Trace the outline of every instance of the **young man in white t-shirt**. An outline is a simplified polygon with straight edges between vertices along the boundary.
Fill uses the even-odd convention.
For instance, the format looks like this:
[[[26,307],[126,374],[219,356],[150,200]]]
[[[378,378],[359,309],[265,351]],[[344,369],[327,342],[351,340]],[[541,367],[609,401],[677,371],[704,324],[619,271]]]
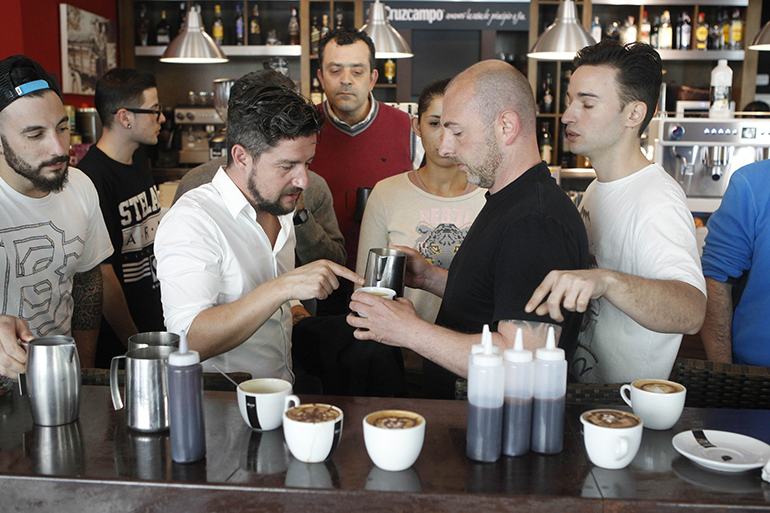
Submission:
[[[586,312],[577,350],[570,363],[572,372],[580,381],[613,383],[645,378],[668,379],[683,335],[697,333],[703,323],[706,303],[705,286],[698,255],[693,221],[682,189],[660,166],[650,163],[641,150],[640,137],[655,112],[662,77],[660,56],[649,45],[638,43],[624,45],[607,40],[579,51],[567,93],[569,105],[563,116],[570,151],[588,157],[598,177],[587,189],[579,209],[586,225],[594,270],[552,271],[535,291],[526,308],[561,321],[563,310]]]

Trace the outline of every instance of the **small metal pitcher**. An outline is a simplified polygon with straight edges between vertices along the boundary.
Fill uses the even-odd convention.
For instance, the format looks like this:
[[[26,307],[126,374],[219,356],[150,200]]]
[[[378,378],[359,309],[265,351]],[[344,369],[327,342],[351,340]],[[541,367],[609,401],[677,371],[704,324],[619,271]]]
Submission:
[[[114,357],[111,362],[110,375],[110,386],[113,405],[116,410],[122,409],[124,405],[120,394],[118,380],[118,371],[121,360],[125,360],[125,391],[126,421],[129,428],[144,432],[155,432],[167,430],[169,426],[168,401],[168,390],[165,366],[165,361],[171,353],[177,350],[174,346],[152,346],[128,351],[126,355]]]
[[[35,424],[45,426],[57,426],[71,423],[78,419],[81,394],[81,370],[79,357],[74,339],[68,336],[58,335],[34,339],[28,343],[19,342],[27,351],[28,355],[24,381],[20,379],[20,393],[29,395],[32,417]]]
[[[396,291],[396,297],[403,297],[404,289],[404,283],[406,264],[406,254],[401,251],[385,248],[373,248],[369,250],[364,278],[365,282],[364,286],[373,286],[389,288]]]

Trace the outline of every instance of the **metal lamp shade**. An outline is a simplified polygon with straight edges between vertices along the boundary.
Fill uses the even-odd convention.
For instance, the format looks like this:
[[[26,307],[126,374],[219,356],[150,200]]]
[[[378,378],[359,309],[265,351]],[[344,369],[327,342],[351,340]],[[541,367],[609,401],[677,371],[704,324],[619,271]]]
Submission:
[[[543,60],[572,60],[576,53],[584,47],[596,44],[596,42],[579,22],[575,3],[571,0],[564,0],[559,6],[555,22],[546,29],[540,36],[528,54],[531,58]]]
[[[409,58],[413,57],[410,47],[405,40],[388,22],[385,15],[385,7],[377,0],[370,7],[369,19],[367,23],[361,27],[360,31],[365,31],[373,41],[375,46],[375,57],[388,59]]]
[[[203,30],[200,13],[193,7],[188,14],[185,30],[171,41],[160,59],[161,62],[194,64],[203,64],[227,62],[228,59],[219,47],[207,33]]]
[[[748,49],[752,50],[763,51],[770,51],[770,22],[767,22],[762,28],[755,38],[753,42],[749,45]]]

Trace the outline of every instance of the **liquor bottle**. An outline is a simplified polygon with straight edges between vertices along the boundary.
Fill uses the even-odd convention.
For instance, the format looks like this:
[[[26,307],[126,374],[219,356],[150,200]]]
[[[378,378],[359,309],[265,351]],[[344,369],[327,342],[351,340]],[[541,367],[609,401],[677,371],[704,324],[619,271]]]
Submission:
[[[244,25],[243,6],[241,2],[236,5],[237,12],[235,22],[235,38],[237,46],[243,46],[245,42]]]
[[[170,35],[171,31],[170,26],[166,18],[166,11],[162,9],[161,14],[161,19],[156,26],[155,41],[157,45],[168,45],[170,42]]]
[[[729,34],[730,44],[730,50],[738,50],[742,48],[743,23],[740,19],[740,9],[734,9],[730,26]]]
[[[177,29],[176,34],[180,34],[184,31],[186,26],[187,10],[186,2],[180,2],[179,7],[177,19]]]
[[[551,74],[547,73],[545,78],[542,83],[542,113],[549,113],[553,112],[553,102],[552,85],[552,81]]]
[[[322,38],[328,34],[330,30],[329,25],[329,21],[328,14],[323,14],[322,18],[321,37]]]
[[[726,50],[730,49],[730,19],[727,11],[723,11],[722,16],[722,23],[721,25],[723,37],[722,42],[722,49]]]
[[[677,49],[682,50],[688,50],[691,48],[692,34],[692,25],[689,13],[685,11],[682,15],[681,20],[677,28],[678,44]]]
[[[295,6],[291,6],[291,15],[288,24],[288,45],[300,45],[299,28],[299,24],[297,18],[297,11]]]
[[[673,45],[673,30],[670,21],[670,14],[668,10],[665,10],[661,17],[661,22],[658,35],[658,44],[660,49],[672,49]]]
[[[342,8],[338,6],[336,9],[335,14],[335,29],[339,29],[343,28],[343,13]]]
[[[612,40],[619,41],[620,37],[620,29],[619,24],[616,20],[610,24],[606,32],[607,38]]]
[[[623,45],[637,41],[637,28],[634,22],[635,20],[633,16],[629,16],[627,19],[620,32],[620,41]]]
[[[591,35],[597,43],[601,41],[602,37],[602,28],[598,16],[594,16],[593,23],[591,26]]]
[[[261,31],[260,18],[259,14],[258,5],[254,3],[251,17],[249,23],[249,34],[248,41],[249,45],[262,45],[261,35]]]
[[[540,136],[540,150],[541,158],[546,164],[551,165],[552,157],[552,151],[553,147],[552,142],[552,138],[550,132],[550,122],[544,122],[541,127]]]
[[[384,66],[384,72],[388,84],[392,84],[395,78],[396,68],[395,63],[392,59],[388,59]]]
[[[315,105],[317,105],[323,102],[323,93],[320,86],[320,83],[317,77],[312,79],[311,93],[310,95],[312,103]]]
[[[651,25],[648,19],[646,9],[643,13],[643,17],[641,22],[640,31],[640,41],[647,44],[651,44],[651,38],[650,40],[651,30]]]
[[[311,27],[310,38],[311,45],[310,50],[311,55],[318,55],[320,36],[320,30],[318,26],[317,20],[317,16],[313,16],[313,19]]]
[[[217,45],[223,45],[224,33],[223,25],[221,17],[221,8],[219,4],[215,4],[215,17],[213,25],[212,32],[213,38]]]
[[[148,46],[149,42],[150,24],[146,17],[146,7],[143,3],[139,7],[139,18],[136,25],[136,46]]]
[[[275,29],[270,29],[267,34],[265,42],[265,45],[269,46],[280,45],[277,34],[277,30]]]
[[[718,65],[711,71],[710,103],[709,118],[726,118],[730,117],[730,107],[733,73],[731,69],[728,65],[726,59],[718,59]]]
[[[717,22],[709,28],[709,41],[708,48],[711,50],[719,50],[723,49],[723,41],[722,28],[721,19],[722,21],[721,14],[717,16]]]
[[[659,48],[659,38],[660,18],[656,16],[653,22],[650,34],[650,45],[654,48]]]
[[[695,30],[695,50],[708,50],[709,27],[705,20],[705,12],[700,12],[697,26]]]

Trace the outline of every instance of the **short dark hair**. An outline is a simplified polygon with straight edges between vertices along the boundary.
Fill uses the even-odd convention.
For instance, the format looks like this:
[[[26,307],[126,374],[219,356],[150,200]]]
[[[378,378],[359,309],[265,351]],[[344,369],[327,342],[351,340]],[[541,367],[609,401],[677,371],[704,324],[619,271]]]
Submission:
[[[295,88],[294,82],[287,76],[277,71],[270,69],[263,69],[246,74],[234,82],[230,89],[228,101],[228,110],[229,108],[229,102],[236,101],[242,96],[255,90],[259,90],[267,86],[285,87],[291,89]]]
[[[423,113],[429,108],[431,101],[435,98],[444,96],[447,86],[452,78],[450,77],[445,77],[443,78],[437,79],[430,82],[422,89],[418,102],[418,108],[417,112],[418,120],[421,120]]]
[[[139,108],[143,101],[143,93],[148,89],[157,88],[155,77],[151,74],[128,68],[113,68],[100,78],[96,85],[94,102],[102,123],[105,128],[111,127],[116,111],[122,108]]]
[[[376,68],[375,53],[375,47],[372,40],[365,31],[361,31],[349,28],[342,28],[329,31],[319,42],[319,50],[318,54],[320,67],[323,71],[324,49],[329,42],[333,41],[340,46],[354,44],[359,41],[365,42],[369,49],[369,56],[370,72]]]
[[[617,70],[615,75],[619,88],[619,93],[622,109],[631,101],[643,101],[647,107],[647,114],[639,128],[639,137],[643,133],[655,113],[662,81],[662,65],[660,54],[648,44],[639,42],[634,42],[623,45],[613,39],[605,39],[595,45],[586,47],[579,51],[573,62],[576,68],[583,65],[604,66]]]
[[[262,153],[277,145],[282,140],[309,136],[320,132],[323,125],[323,118],[320,111],[308,100],[288,87],[267,86],[246,91],[240,90],[236,96],[231,96],[228,103],[227,130],[228,165],[232,165],[232,148],[237,144],[243,146],[254,160],[258,160]]]

